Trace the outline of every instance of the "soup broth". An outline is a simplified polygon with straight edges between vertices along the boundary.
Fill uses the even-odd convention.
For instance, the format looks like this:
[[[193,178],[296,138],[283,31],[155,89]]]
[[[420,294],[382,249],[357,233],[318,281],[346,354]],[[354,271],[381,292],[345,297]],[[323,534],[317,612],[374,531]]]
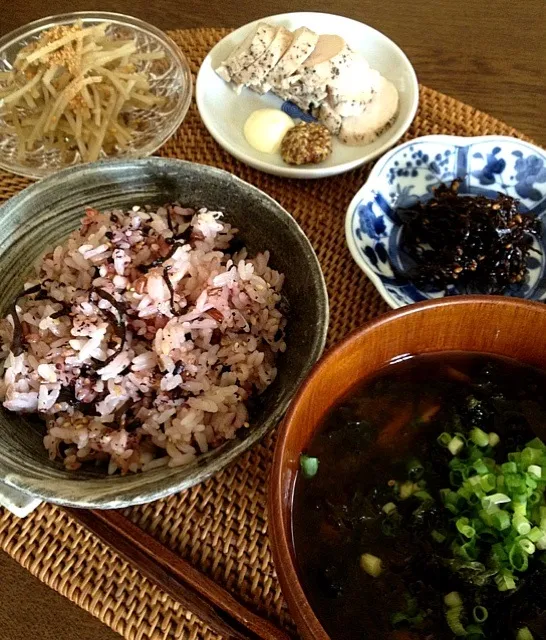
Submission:
[[[352,390],[329,414],[308,448],[295,487],[293,509],[293,535],[299,571],[306,594],[323,627],[334,640],[372,639],[413,640],[443,640],[465,634],[468,638],[516,639],[522,629],[531,634],[521,638],[546,638],[546,553],[537,548],[522,559],[529,563],[526,571],[513,570],[516,587],[503,590],[510,571],[495,569],[491,554],[483,551],[490,535],[492,545],[502,535],[503,545],[519,545],[527,528],[513,518],[514,534],[495,528],[505,526],[497,514],[509,505],[488,505],[485,491],[477,490],[467,503],[447,508],[445,501],[461,487],[464,480],[476,476],[474,483],[495,481],[494,465],[509,461],[536,436],[546,443],[546,374],[511,360],[480,354],[446,353],[417,357],[388,366]],[[487,525],[472,517],[470,501],[480,502],[485,497],[489,510],[477,505]],[[475,472],[468,457],[481,458],[491,468]],[[525,542],[524,548],[530,553],[535,544]],[[460,548],[468,542],[468,559]],[[543,486],[538,481],[534,501]],[[533,540],[541,536],[537,525]],[[502,494],[497,488],[492,500]]]

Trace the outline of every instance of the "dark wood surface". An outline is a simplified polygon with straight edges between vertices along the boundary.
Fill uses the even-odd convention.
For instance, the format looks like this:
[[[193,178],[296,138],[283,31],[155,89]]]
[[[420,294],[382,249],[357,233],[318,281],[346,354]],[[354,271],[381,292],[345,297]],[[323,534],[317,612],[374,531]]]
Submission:
[[[31,20],[50,14],[70,11],[100,9],[132,14],[148,21],[163,29],[215,26],[239,26],[251,20],[268,15],[296,10],[309,10],[339,13],[362,21],[384,32],[403,48],[411,60],[422,83],[472,105],[501,119],[533,138],[539,144],[546,145],[546,38],[543,33],[546,22],[546,0],[491,0],[487,2],[472,0],[340,0],[335,3],[324,0],[293,2],[289,0],[264,1],[240,0],[229,2],[213,0],[104,0],[98,4],[95,0],[28,0],[11,4],[12,10],[1,12],[0,32],[4,33]],[[0,5],[9,4],[7,0],[0,0]]]
[[[6,554],[0,551],[0,640],[121,640],[121,636],[107,627],[98,620],[42,583],[29,572]]]
[[[305,1],[295,4],[287,0],[253,2],[249,0],[230,2],[195,0],[104,0],[100,4],[93,0],[29,0],[11,3],[0,1],[0,35],[37,18],[61,12],[100,9],[132,14],[165,29],[217,26],[235,27],[262,16],[294,10],[313,10],[339,13],[362,21],[384,32],[403,48],[411,60],[421,82],[498,117],[546,146],[546,41],[544,34],[546,19],[546,0],[494,0],[487,2],[472,0],[339,0],[334,4],[325,0]],[[0,556],[0,582],[3,586],[0,610],[0,626],[5,632],[1,638],[23,638],[73,640],[75,628],[84,640],[104,640],[118,636],[61,596],[49,590],[4,556]]]

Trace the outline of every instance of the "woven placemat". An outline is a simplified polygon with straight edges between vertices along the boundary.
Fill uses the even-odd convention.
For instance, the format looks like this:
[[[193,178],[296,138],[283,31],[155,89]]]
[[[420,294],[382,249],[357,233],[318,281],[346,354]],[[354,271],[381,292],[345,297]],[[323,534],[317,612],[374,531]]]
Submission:
[[[267,534],[266,483],[275,437],[271,436],[231,466],[207,482],[184,493],[155,503],[126,510],[125,515],[168,547],[188,560],[251,607],[290,631],[295,631],[275,574]],[[218,637],[199,620],[152,584],[95,537],[55,506],[43,505],[26,519],[21,521],[4,510],[0,515],[0,546],[39,579],[100,619],[128,639],[212,639]],[[387,310],[387,305],[351,259],[344,237],[344,215],[351,198],[364,182],[369,168],[362,168],[342,176],[316,181],[299,181],[276,178],[244,166],[221,149],[201,124],[196,107],[192,105],[183,126],[161,151],[161,155],[213,165],[230,171],[267,192],[294,215],[314,245],[327,281],[331,306],[330,344],[336,342],[351,330]],[[492,133],[524,137],[506,124],[440,93],[421,86],[419,111],[406,138],[429,134],[483,135]],[[195,29],[170,33],[188,57],[195,77],[201,61],[213,45],[229,31],[220,29]],[[29,184],[29,180],[0,172],[0,202]]]

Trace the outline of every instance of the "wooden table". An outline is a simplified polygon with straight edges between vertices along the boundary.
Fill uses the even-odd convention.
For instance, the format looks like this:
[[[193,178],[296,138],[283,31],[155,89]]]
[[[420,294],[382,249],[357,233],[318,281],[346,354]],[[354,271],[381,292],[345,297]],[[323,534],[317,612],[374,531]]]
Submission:
[[[132,14],[150,22],[163,29],[208,26],[239,26],[256,18],[297,9],[340,13],[364,22],[385,33],[401,46],[410,58],[422,83],[472,105],[501,119],[530,136],[539,144],[546,145],[546,39],[543,34],[546,23],[546,0],[493,0],[489,2],[469,0],[339,0],[335,5],[327,0],[304,0],[296,5],[289,0],[266,1],[244,0],[226,2],[198,0],[104,0],[98,4],[93,0],[28,0],[17,4],[17,10],[1,12],[0,29],[2,33],[37,18],[50,14],[80,10],[100,9]]]
[[[414,65],[421,82],[498,117],[546,146],[546,39],[543,34],[546,21],[546,0],[494,0],[490,2],[434,0],[339,0],[335,6],[325,0],[303,0],[296,8],[339,13],[363,21],[388,35],[404,49]],[[0,556],[0,573],[3,590],[0,605],[0,627],[6,640],[32,637],[38,640],[73,640],[75,629],[84,640],[105,640],[118,636],[54,592],[48,590],[4,556]],[[100,9],[132,14],[150,22],[163,29],[205,26],[238,26],[258,17],[295,10],[294,4],[288,0],[258,2],[247,0],[226,3],[196,0],[102,0]],[[78,10],[93,10],[98,6],[94,0],[29,0],[11,5],[5,7],[0,22],[0,34],[45,15]]]

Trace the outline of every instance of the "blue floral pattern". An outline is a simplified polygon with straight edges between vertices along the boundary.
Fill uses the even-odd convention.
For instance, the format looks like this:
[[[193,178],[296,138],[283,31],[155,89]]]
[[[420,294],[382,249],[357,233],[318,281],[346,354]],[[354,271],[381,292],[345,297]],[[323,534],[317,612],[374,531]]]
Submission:
[[[315,122],[318,120],[310,114],[305,112],[297,106],[297,105],[290,101],[284,101],[281,106],[281,110],[291,117],[295,119],[299,119],[305,122]]]
[[[521,208],[544,219],[542,239],[534,245],[535,251],[528,261],[528,276],[524,283],[511,288],[505,295],[529,298],[546,302],[546,152],[518,139],[489,136],[468,139],[443,136],[429,136],[400,145],[377,163],[348,213],[347,233],[349,246],[354,258],[372,279],[388,303],[395,308],[426,299],[446,295],[444,291],[422,290],[402,276],[410,264],[401,244],[401,223],[396,214],[397,207],[407,207],[417,199],[432,198],[432,189],[441,182],[448,182],[461,177],[460,193],[493,196],[500,192],[519,199]],[[456,295],[464,292],[452,288],[447,295]]]
[[[517,159],[515,163],[516,175],[516,182],[515,189],[520,197],[530,199],[534,201],[539,201],[544,194],[538,188],[534,188],[535,183],[539,184],[546,183],[546,169],[544,159],[536,155],[530,155],[524,158],[522,153],[517,151],[512,153]]]
[[[501,157],[497,157],[501,150],[497,145],[487,156],[485,165],[481,168],[472,172],[473,176],[478,178],[481,185],[490,185],[495,184],[497,180],[497,176],[501,176],[506,167],[506,161]],[[473,158],[480,159],[484,156],[479,152],[473,154]]]
[[[394,161],[388,172],[388,183],[394,186],[399,178],[417,178],[420,172],[426,172],[425,179],[428,182],[440,179],[442,181],[453,179],[453,172],[451,166],[451,162],[452,149],[447,149],[431,154],[414,146],[410,146],[407,153],[403,154],[402,158]]]

